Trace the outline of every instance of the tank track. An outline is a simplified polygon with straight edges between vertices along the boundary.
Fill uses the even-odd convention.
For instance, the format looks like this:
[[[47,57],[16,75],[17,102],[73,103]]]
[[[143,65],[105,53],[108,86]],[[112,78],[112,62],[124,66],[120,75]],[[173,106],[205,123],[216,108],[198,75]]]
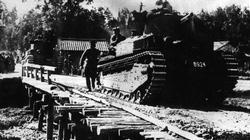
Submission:
[[[110,77],[114,76],[109,82],[116,84],[116,80],[112,81],[112,79],[119,78],[119,74],[126,73],[126,74],[131,73],[131,72],[136,65],[142,65],[147,66],[146,71],[145,69],[138,73],[142,73],[140,77],[144,75],[148,76],[147,77],[146,81],[143,82],[138,85],[135,89],[131,91],[127,90],[127,91],[119,89],[118,88],[124,85],[122,85],[116,88],[108,86],[105,86],[105,82],[102,87],[101,93],[105,94],[124,100],[135,103],[142,104],[150,104],[151,101],[156,101],[152,98],[156,98],[162,91],[163,86],[164,87],[166,79],[167,74],[166,69],[166,64],[164,56],[161,52],[157,51],[146,51],[144,52],[137,53],[126,57],[120,58],[122,59],[117,58],[116,57],[114,61],[110,61],[106,63],[105,62],[98,66],[99,71],[101,71],[103,75],[101,79],[104,79],[109,76]],[[128,81],[124,84],[127,84],[132,81]]]
[[[234,88],[238,78],[239,78],[239,63],[236,56],[234,54],[230,53],[223,53],[222,56],[225,61],[226,64],[227,80],[226,84],[227,90],[232,90]]]

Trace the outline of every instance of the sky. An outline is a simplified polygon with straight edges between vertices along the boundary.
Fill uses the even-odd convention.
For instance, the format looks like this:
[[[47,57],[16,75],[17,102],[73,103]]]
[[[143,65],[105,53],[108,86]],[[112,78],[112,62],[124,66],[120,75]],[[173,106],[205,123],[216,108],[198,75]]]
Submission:
[[[185,12],[191,12],[198,13],[203,9],[210,11],[214,10],[219,6],[223,7],[234,4],[238,5],[242,7],[246,7],[250,10],[250,0],[168,0],[171,5],[172,5],[174,9],[182,13]],[[94,2],[91,6],[98,7],[100,6],[107,7],[110,9],[114,16],[117,16],[118,10],[126,7],[130,10],[139,10],[139,6],[141,2],[144,4],[143,10],[150,10],[156,7],[154,2],[157,0],[93,0]],[[38,0],[27,0],[23,4],[22,0],[2,0],[6,5],[8,9],[13,9],[11,8],[16,7],[18,12],[18,16],[20,16],[20,17],[26,13],[31,9],[35,7]]]

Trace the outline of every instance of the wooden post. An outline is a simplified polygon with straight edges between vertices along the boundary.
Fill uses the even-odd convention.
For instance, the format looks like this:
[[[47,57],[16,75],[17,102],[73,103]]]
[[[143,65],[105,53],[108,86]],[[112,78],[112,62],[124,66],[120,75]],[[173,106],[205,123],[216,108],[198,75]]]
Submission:
[[[51,84],[51,80],[50,77],[51,73],[48,69],[47,74],[47,78],[48,84]]]
[[[67,126],[68,126],[68,122],[69,116],[68,112],[65,112],[64,117],[64,132],[63,130],[64,134],[63,132],[64,138],[64,140],[70,140],[70,131]]]
[[[59,123],[58,136],[58,140],[69,140],[70,138],[70,137],[67,125],[68,121],[68,112],[66,111],[61,111],[60,116]]]
[[[29,103],[29,107],[32,111],[33,107],[33,94],[31,90],[31,87],[28,87],[27,89],[28,91]]]
[[[33,71],[35,69],[31,67],[30,71],[31,69],[31,78],[35,78]]]
[[[37,72],[38,74],[38,69],[36,67],[35,69],[35,79],[38,80],[39,78],[38,79],[38,75]]]
[[[30,67],[26,66],[27,77],[30,77],[29,68]]]
[[[44,112],[44,108],[42,105],[40,109],[39,117],[38,122],[39,120],[38,125],[38,131],[42,131],[43,124]]]
[[[47,140],[52,140],[53,138],[53,124],[54,118],[53,114],[54,108],[53,102],[54,104],[53,98],[50,96],[49,98],[47,112]]]
[[[63,117],[62,113],[60,113],[59,120],[58,133],[58,140],[63,140]]]
[[[22,66],[21,73],[22,73],[22,77],[26,76],[25,75],[24,70],[24,66]]]
[[[40,81],[43,82],[44,82],[44,76],[43,78],[44,68],[42,66],[40,69]]]

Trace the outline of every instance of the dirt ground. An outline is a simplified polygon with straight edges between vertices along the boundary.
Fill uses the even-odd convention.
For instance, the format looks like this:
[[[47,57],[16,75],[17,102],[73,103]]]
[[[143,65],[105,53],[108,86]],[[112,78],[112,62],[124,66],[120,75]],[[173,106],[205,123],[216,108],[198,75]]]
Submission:
[[[196,135],[202,137],[206,139],[238,140],[239,139],[246,140],[250,139],[250,93],[248,89],[250,86],[245,86],[237,85],[239,90],[236,90],[235,96],[226,99],[225,102],[226,107],[217,108],[195,109],[187,109],[174,107],[154,107],[150,106],[134,105],[133,107],[148,114],[160,119],[177,127],[184,130],[191,132]],[[38,121],[28,121],[32,118],[31,112],[27,111],[23,108],[13,108],[8,107],[0,109],[0,140],[13,140],[22,138],[23,139],[33,140],[34,139],[46,139],[45,127],[43,132],[37,131]],[[243,81],[243,85],[250,82],[250,80],[246,81]],[[56,138],[56,130],[54,135]]]
[[[146,108],[142,107],[138,107],[138,110],[143,110],[148,113],[162,120],[183,130],[188,131],[198,136],[202,137],[206,139],[227,139],[225,140],[232,139],[232,140],[239,139],[250,139],[250,114],[244,112],[238,111],[216,110],[209,110],[187,109],[181,109],[161,107],[151,107],[153,108],[148,107]]]
[[[4,109],[0,109],[0,139],[12,140],[21,140],[21,138],[25,140],[42,139],[46,140],[46,133],[44,132],[37,131],[37,126],[38,122],[36,121],[30,121],[32,117],[31,112],[29,111],[27,111],[23,108],[2,108]]]
[[[156,107],[135,105],[134,107],[141,111],[151,115],[184,130],[191,132],[198,136],[208,139],[233,139],[231,140],[240,139],[250,139],[250,114],[246,110],[240,111],[219,109],[213,110],[205,110],[176,108],[162,107]],[[0,139],[7,138],[11,138],[14,140],[14,138],[33,139],[46,139],[45,126],[43,132],[37,131],[38,121],[28,121],[32,118],[31,112],[27,111],[23,108],[4,108],[0,110]],[[237,104],[245,105],[245,102],[247,99],[238,98],[238,103],[236,97],[234,100]],[[246,106],[246,108],[250,107],[250,106]]]

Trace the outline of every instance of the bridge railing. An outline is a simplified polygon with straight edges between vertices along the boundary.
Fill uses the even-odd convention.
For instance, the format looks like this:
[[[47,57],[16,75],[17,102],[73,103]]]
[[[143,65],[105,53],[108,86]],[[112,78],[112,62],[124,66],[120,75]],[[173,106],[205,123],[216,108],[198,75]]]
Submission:
[[[22,65],[22,77],[26,77],[31,78],[36,80],[40,80],[41,82],[45,82],[45,78],[46,79],[48,84],[51,84],[51,81],[50,76],[52,72],[55,72],[56,68],[57,67],[49,66],[35,64],[31,64],[27,63],[27,64]]]

